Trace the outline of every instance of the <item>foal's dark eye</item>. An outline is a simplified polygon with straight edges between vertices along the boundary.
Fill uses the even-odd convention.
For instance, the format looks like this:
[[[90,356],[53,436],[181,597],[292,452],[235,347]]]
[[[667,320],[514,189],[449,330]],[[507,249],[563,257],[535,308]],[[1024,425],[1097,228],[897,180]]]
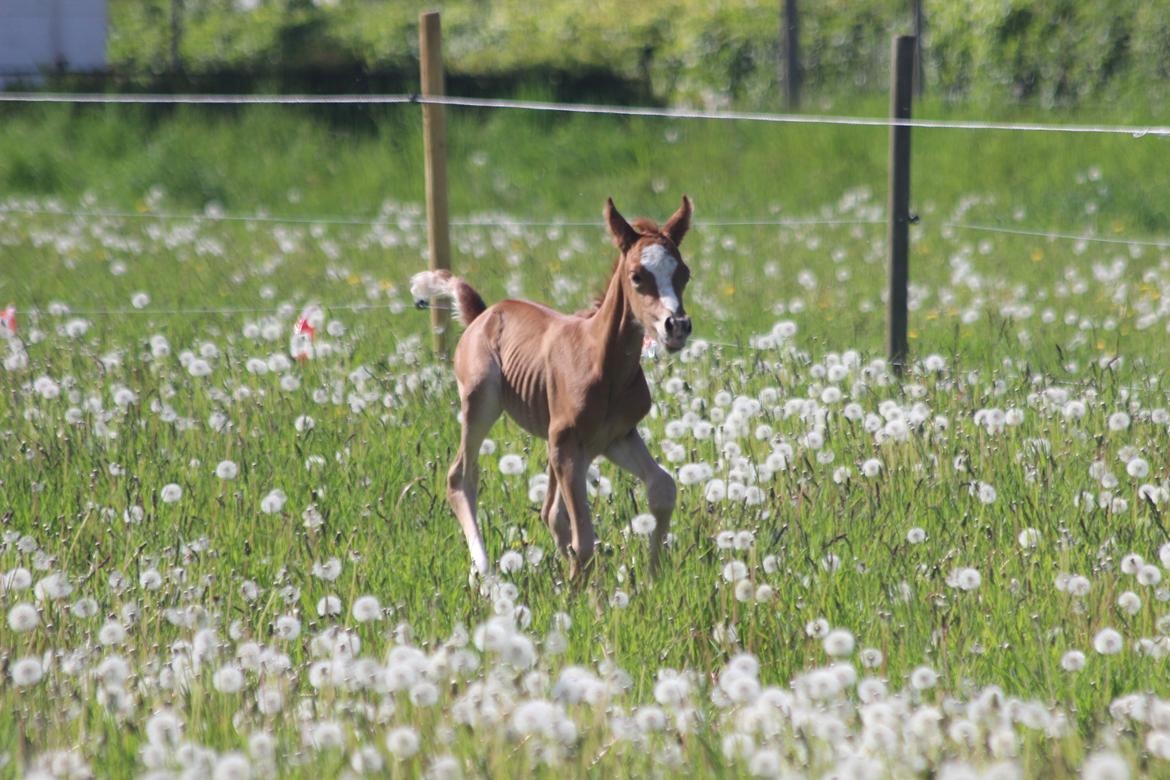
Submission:
[[[634,272],[632,276],[632,280],[635,285],[639,285],[642,281],[642,277],[640,273]]]

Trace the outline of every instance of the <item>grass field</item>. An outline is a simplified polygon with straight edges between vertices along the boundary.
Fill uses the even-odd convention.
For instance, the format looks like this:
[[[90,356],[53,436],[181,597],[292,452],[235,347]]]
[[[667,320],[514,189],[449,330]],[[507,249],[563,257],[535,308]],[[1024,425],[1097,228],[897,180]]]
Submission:
[[[643,776],[657,774],[870,777],[1126,777],[1170,772],[1170,591],[1167,587],[1170,418],[1166,364],[1170,251],[1152,245],[1040,239],[954,228],[952,222],[1061,230],[1111,239],[1170,235],[1164,140],[916,132],[911,371],[898,383],[882,360],[884,255],[884,131],[452,114],[452,212],[472,220],[599,221],[606,194],[628,215],[668,216],[683,190],[695,197],[697,225],[682,247],[693,273],[685,298],[697,332],[683,354],[646,361],[657,405],[643,427],[653,450],[681,482],[667,567],[657,582],[645,578],[646,544],[630,522],[647,507],[638,485],[600,462],[593,502],[603,549],[588,589],[573,593],[538,512],[545,447],[505,421],[482,459],[480,509],[498,580],[469,584],[467,550],[442,493],[459,428],[450,369],[430,357],[425,314],[412,309],[405,281],[424,264],[420,147],[414,112],[323,121],[277,110],[159,117],[114,111],[17,111],[1,122],[0,302],[19,309],[0,375],[0,600],[7,618],[0,636],[0,776],[119,776]],[[455,227],[455,265],[491,302],[510,294],[579,309],[602,284],[613,254],[599,226],[478,224]],[[288,337],[301,309],[314,301],[326,312],[314,360],[289,360]],[[374,224],[239,222],[183,216],[207,213],[360,216]],[[701,224],[782,217],[851,223],[777,226]]]

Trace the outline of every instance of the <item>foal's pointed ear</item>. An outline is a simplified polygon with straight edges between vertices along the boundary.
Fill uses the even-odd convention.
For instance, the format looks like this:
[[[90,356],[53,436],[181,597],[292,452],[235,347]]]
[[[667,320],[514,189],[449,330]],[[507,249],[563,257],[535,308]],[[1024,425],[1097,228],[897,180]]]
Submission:
[[[616,209],[611,198],[608,198],[603,213],[610,233],[616,246],[624,253],[639,239],[639,235]]]
[[[682,204],[679,208],[669,219],[661,232],[672,240],[676,246],[680,245],[690,226],[692,213],[692,204],[688,196],[682,195]]]

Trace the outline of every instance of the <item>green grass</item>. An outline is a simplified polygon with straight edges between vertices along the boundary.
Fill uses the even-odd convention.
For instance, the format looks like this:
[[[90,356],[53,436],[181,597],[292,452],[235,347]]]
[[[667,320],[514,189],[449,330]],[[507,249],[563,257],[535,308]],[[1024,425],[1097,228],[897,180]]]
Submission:
[[[383,199],[420,201],[423,191],[419,110],[412,106],[337,108],[313,115],[287,108],[181,107],[173,111],[146,111],[127,106],[6,108],[0,126],[0,170],[10,194],[64,195],[70,201],[89,191],[104,203],[135,204],[152,186],[162,186],[175,206],[200,208],[213,199],[230,210],[265,208],[284,215],[346,213],[373,215]],[[773,208],[803,217],[853,187],[867,187],[881,201],[885,189],[886,131],[878,128],[589,117],[504,111],[493,115],[456,108],[448,109],[452,211],[506,210],[525,217],[593,217],[608,194],[633,212],[660,212],[677,204],[677,189],[692,192],[707,218],[766,217]],[[934,205],[946,208],[971,193],[996,197],[995,207],[975,211],[980,216],[1008,218],[1017,207],[1027,209],[1026,224],[1041,226],[1085,225],[1088,190],[1075,180],[1094,166],[1108,173],[1114,185],[1094,198],[1099,209],[1092,219],[1103,230],[1119,225],[1124,233],[1165,229],[1170,217],[1157,196],[1163,187],[1164,138],[921,130],[914,132],[914,201],[920,211]],[[1166,114],[1127,104],[1101,107],[1081,115],[1026,110],[1000,112],[976,109],[977,117],[1062,122],[1165,123]],[[880,116],[887,112],[882,100],[822,107],[834,113]],[[920,117],[973,118],[968,110],[929,102],[915,110]],[[286,202],[289,191],[302,196],[296,205]]]
[[[943,228],[952,219],[1137,237],[1169,233],[1161,139],[915,132],[915,187],[913,356],[942,355],[941,372],[916,367],[902,385],[868,362],[882,353],[883,226],[696,227],[682,247],[694,274],[685,301],[709,350],[648,363],[657,409],[644,423],[654,454],[667,458],[667,423],[692,418],[720,424],[721,393],[764,400],[760,412],[720,441],[676,431],[683,462],[704,462],[729,480],[732,438],[750,463],[762,464],[780,439],[795,449],[788,468],[760,481],[764,503],[707,502],[703,484],[681,487],[668,566],[658,582],[646,580],[644,542],[622,530],[646,504],[639,485],[602,464],[613,495],[592,501],[604,549],[586,590],[570,590],[526,482],[544,469],[545,446],[504,421],[491,434],[498,450],[484,457],[479,504],[490,555],[540,545],[545,559],[511,576],[541,650],[535,667],[555,680],[565,664],[624,669],[630,686],[603,706],[566,705],[580,733],[551,766],[536,761],[543,740],[457,724],[452,707],[470,681],[439,674],[439,704],[420,708],[398,693],[393,715],[377,717],[381,694],[309,684],[314,634],[344,624],[362,639],[361,655],[384,661],[402,623],[429,653],[461,623],[473,631],[497,606],[467,585],[468,553],[442,492],[459,431],[450,369],[428,355],[425,314],[411,309],[405,280],[422,265],[420,141],[414,108],[326,123],[286,111],[140,113],[124,110],[14,111],[0,124],[0,177],[13,199],[86,208],[198,212],[211,200],[232,214],[389,215],[380,227],[0,215],[0,303],[16,303],[29,365],[0,372],[1,571],[65,572],[75,587],[68,599],[42,599],[37,629],[0,634],[0,749],[12,777],[50,750],[76,747],[98,777],[145,772],[146,720],[162,706],[180,713],[185,738],[219,752],[246,748],[250,733],[274,735],[280,776],[337,775],[361,745],[379,749],[391,725],[414,724],[425,740],[419,757],[390,771],[411,776],[449,752],[469,775],[578,774],[639,776],[680,766],[694,774],[748,774],[750,762],[727,760],[721,746],[735,719],[710,698],[722,666],[740,650],[759,658],[761,682],[783,686],[830,660],[805,626],[822,616],[885,656],[875,674],[897,693],[920,664],[941,674],[937,688],[905,695],[909,706],[942,706],[944,735],[936,747],[911,733],[888,755],[890,777],[913,773],[901,759],[920,746],[928,768],[956,759],[989,766],[990,718],[971,749],[944,736],[958,715],[945,698],[974,699],[986,685],[1064,712],[1071,728],[1059,737],[1014,724],[1016,759],[1029,776],[1073,776],[1087,753],[1110,746],[1153,775],[1166,767],[1144,751],[1146,724],[1122,729],[1108,705],[1125,692],[1170,696],[1162,660],[1135,653],[1132,642],[1160,634],[1161,592],[1117,571],[1129,551],[1155,562],[1166,537],[1163,508],[1137,496],[1140,483],[1166,484],[1167,425],[1142,412],[1167,406],[1162,299],[1170,282],[1166,251],[971,233]],[[881,217],[886,137],[879,130],[451,114],[452,213],[590,220],[610,194],[627,215],[667,216],[683,190],[695,197],[698,220],[778,216]],[[613,254],[599,228],[455,228],[455,265],[491,302],[513,292],[573,310],[601,285]],[[699,728],[616,741],[612,718],[651,702],[660,668],[690,670]],[[246,361],[284,352],[297,310],[316,299],[345,331],[321,337],[339,348],[332,355],[254,375]],[[287,652],[294,674],[247,672],[243,693],[218,693],[211,677],[247,637]],[[903,442],[881,442],[841,411],[848,400],[875,414],[884,400],[909,413],[922,402],[927,421]],[[221,647],[184,686],[164,687],[163,670],[202,627],[215,627]],[[785,722],[772,743],[791,761],[810,750],[808,772],[826,772],[835,743]],[[102,706],[93,668],[114,651],[130,663],[127,710]],[[823,420],[823,464],[791,399],[818,399],[828,383],[845,393]],[[773,589],[767,603],[740,603],[721,573],[730,559],[743,560],[753,583]],[[301,726],[323,719],[341,723],[346,750],[306,748]],[[42,682],[20,690],[9,675],[18,657],[55,654]],[[519,701],[521,680],[487,655],[470,680],[490,680]],[[1024,410],[1023,423],[992,433],[974,419],[985,408]],[[563,657],[540,644],[559,611],[572,618]],[[348,609],[366,593],[390,610],[379,623],[356,623]],[[255,691],[272,682],[287,694],[281,714],[260,713]],[[210,376],[192,377],[179,357],[213,343]],[[1090,593],[1078,599],[1053,588],[1060,571],[1089,576]],[[1091,649],[1102,627],[1120,630],[1127,647],[1112,657]],[[983,583],[968,593],[945,584],[953,568],[975,567]],[[749,346],[781,320],[797,332],[779,348]],[[1151,464],[1148,478],[1131,478],[1119,458],[1132,445]],[[842,381],[830,382],[822,372],[848,349],[861,355]],[[857,733],[857,695],[824,706]],[[127,623],[125,642],[101,648],[98,631],[109,618]],[[750,550],[720,550],[719,531],[752,530]],[[275,638],[274,623],[293,613],[305,622],[297,641]],[[1049,388],[1087,402],[1083,419],[1067,419]],[[1127,505],[1089,508],[1079,494],[1109,489]],[[524,455],[525,478],[499,474],[503,453]],[[313,564],[335,557],[343,564],[335,582],[312,576]],[[1070,648],[1089,655],[1083,672],[1063,672],[1059,659]],[[329,593],[341,598],[341,617],[318,618],[317,601]],[[97,615],[75,618],[66,606],[84,595],[97,600]],[[289,497],[280,513],[262,513],[261,500],[276,487]],[[1115,602],[1125,589],[1141,594],[1141,609],[1129,616]],[[1098,458],[1120,483],[1105,489],[1089,472]],[[254,308],[229,314],[167,314],[171,308]],[[138,578],[153,567],[165,577],[159,591],[141,590]],[[240,466],[235,481],[216,479],[215,464],[228,458]],[[168,610],[191,607],[195,625],[171,625]],[[142,311],[83,313],[128,308],[137,291],[151,296]],[[325,520],[307,530],[301,512],[315,503]],[[993,484],[998,498],[984,505],[970,488]],[[1132,427],[1111,431],[1108,416],[1126,410]],[[32,593],[0,593],[5,613]],[[50,376],[61,394],[45,399],[37,378]],[[1038,528],[1037,548],[1020,547],[1018,533]],[[168,482],[183,487],[178,503],[160,501]],[[15,540],[32,536],[45,568]],[[170,354],[151,356],[154,335],[167,338]],[[859,474],[870,457],[883,463],[875,479]],[[113,400],[120,386],[137,394],[124,409]],[[80,675],[63,668],[70,652],[80,650]],[[247,579],[262,589],[254,603],[240,595]],[[276,323],[271,342],[245,327]],[[80,336],[66,332],[74,316],[90,323]],[[550,696],[550,682],[532,679],[533,695]],[[1093,272],[1123,256],[1123,273]],[[108,580],[117,571],[131,582],[121,593]],[[208,419],[219,411],[231,425],[217,432]],[[366,301],[378,308],[352,312],[338,306]],[[912,527],[925,529],[925,543],[907,542]]]

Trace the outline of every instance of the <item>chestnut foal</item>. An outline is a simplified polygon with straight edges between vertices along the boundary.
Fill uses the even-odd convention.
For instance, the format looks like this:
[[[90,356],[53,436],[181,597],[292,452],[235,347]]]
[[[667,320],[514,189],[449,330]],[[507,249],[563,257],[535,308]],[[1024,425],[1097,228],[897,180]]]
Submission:
[[[692,205],[684,195],[681,206],[661,229],[650,220],[636,220],[632,227],[608,199],[603,216],[620,254],[604,295],[591,310],[575,315],[564,315],[541,304],[508,299],[489,307],[468,283],[444,271],[424,272],[412,277],[412,293],[420,306],[440,294],[454,299],[458,316],[467,327],[455,351],[454,364],[462,410],[461,444],[448,476],[448,499],[463,528],[475,569],[483,576],[491,569],[476,515],[479,449],[489,430],[504,410],[529,433],[548,440],[549,461],[548,490],[541,514],[555,536],[558,547],[569,557],[571,578],[583,581],[589,570],[596,541],[586,493],[587,468],[601,454],[645,483],[656,526],[650,537],[651,571],[656,569],[675,503],[676,489],[673,478],[655,462],[635,427],[651,408],[650,393],[639,361],[647,332],[671,352],[683,348],[692,328],[681,299],[690,274],[677,249],[691,224]]]

